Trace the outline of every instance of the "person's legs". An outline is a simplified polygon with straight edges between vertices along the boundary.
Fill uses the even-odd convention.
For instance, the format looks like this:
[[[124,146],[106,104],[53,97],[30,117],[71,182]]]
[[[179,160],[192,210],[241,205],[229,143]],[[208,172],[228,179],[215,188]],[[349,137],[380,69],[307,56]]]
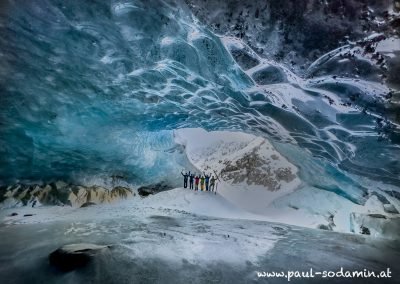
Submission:
[[[184,180],[184,188],[187,188],[187,182],[188,181]]]

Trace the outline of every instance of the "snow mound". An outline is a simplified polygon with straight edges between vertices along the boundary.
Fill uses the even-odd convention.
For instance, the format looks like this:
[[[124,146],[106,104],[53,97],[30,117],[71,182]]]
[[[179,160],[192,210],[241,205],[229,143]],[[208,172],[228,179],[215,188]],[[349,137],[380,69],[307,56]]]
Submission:
[[[316,228],[334,231],[381,236],[389,238],[398,238],[396,231],[399,225],[398,202],[393,198],[383,193],[379,194],[372,190],[365,192],[364,201],[358,204],[334,191],[324,190],[302,183],[297,167],[280,154],[268,140],[252,135],[239,132],[219,131],[208,132],[202,129],[179,129],[174,132],[176,142],[184,146],[189,161],[200,171],[210,172],[218,175],[220,179],[217,186],[218,195],[241,210],[251,213],[249,219],[259,219],[312,228]],[[220,203],[210,202],[209,213],[214,214],[215,206],[220,207]],[[290,180],[278,174],[284,169],[289,173]],[[236,218],[236,214],[232,214],[231,218]]]
[[[202,129],[197,128],[195,129],[180,129],[175,131],[175,141],[185,147],[188,158],[199,171],[203,172],[211,173],[218,176],[220,180],[218,190],[221,195],[234,204],[248,211],[256,213],[262,213],[267,206],[274,200],[279,197],[292,192],[300,185],[301,181],[297,175],[298,169],[276,150],[268,140],[253,135],[240,132],[218,131],[208,132]]]
[[[135,200],[145,206],[159,207],[184,211],[195,214],[213,217],[224,218],[247,219],[256,219],[261,220],[266,219],[261,216],[258,216],[245,211],[239,208],[227,200],[221,195],[210,192],[195,191],[181,188],[171,190],[159,193],[150,197],[147,197],[139,201]]]

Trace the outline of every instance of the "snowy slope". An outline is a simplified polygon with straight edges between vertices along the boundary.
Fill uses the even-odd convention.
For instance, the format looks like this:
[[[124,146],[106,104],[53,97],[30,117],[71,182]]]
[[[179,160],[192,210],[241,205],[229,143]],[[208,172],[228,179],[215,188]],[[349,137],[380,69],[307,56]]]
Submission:
[[[266,218],[245,211],[237,207],[221,196],[208,192],[197,192],[181,188],[177,188],[169,191],[161,192],[155,195],[151,195],[147,197],[140,197],[137,193],[133,198],[132,195],[125,200],[117,201],[113,203],[105,203],[85,208],[81,208],[66,206],[49,206],[33,207],[27,206],[0,210],[0,218],[7,224],[34,223],[70,219],[95,219],[114,218],[118,216],[140,215],[147,216],[147,210],[153,209],[168,210],[175,210],[188,213],[220,218],[250,219],[261,220],[266,220]],[[11,216],[11,212],[18,212],[17,216]],[[24,217],[25,214],[33,214],[28,218]]]
[[[248,211],[256,213],[262,213],[269,204],[274,200],[293,191],[300,184],[300,180],[297,176],[298,169],[278,152],[274,148],[266,139],[252,135],[239,132],[219,131],[208,132],[200,128],[196,129],[180,129],[175,131],[175,141],[179,144],[184,145],[188,158],[196,168],[207,173],[217,174],[220,179],[218,186],[218,190],[221,195],[238,206]]]
[[[364,206],[356,205],[332,193],[308,188],[303,188],[274,201],[262,214],[255,214],[244,210],[228,200],[231,192],[235,190],[235,186],[230,188],[228,183],[222,183],[218,195],[211,192],[198,192],[187,189],[179,188],[163,192],[143,198],[136,194],[123,201],[117,201],[113,203],[106,203],[84,208],[79,208],[67,206],[45,206],[35,207],[25,206],[0,210],[0,222],[5,225],[54,222],[55,221],[80,221],[89,220],[93,221],[133,216],[140,218],[145,218],[153,214],[159,214],[169,216],[175,213],[222,218],[265,221],[282,223],[313,228],[317,228],[323,225],[333,231],[362,233],[357,228],[362,225],[368,228],[372,236],[397,239],[400,228],[400,220],[396,214],[389,214],[384,211],[382,204],[375,196],[370,198]],[[251,192],[247,195],[254,197]]]
[[[90,187],[84,190],[78,186],[73,194],[59,185],[56,190],[46,191],[37,195],[34,187],[9,189],[10,196],[3,202],[2,207],[11,209],[0,211],[6,223],[44,222],[63,218],[67,215],[74,219],[81,219],[81,214],[85,211],[85,218],[95,218],[106,215],[112,217],[147,214],[147,209],[156,208],[174,210],[211,217],[259,220],[270,221],[312,228],[318,228],[335,231],[361,233],[367,228],[370,235],[397,238],[400,230],[399,206],[394,197],[386,196],[390,203],[385,203],[373,193],[369,193],[364,204],[357,204],[333,192],[318,189],[302,183],[298,175],[298,169],[284,157],[265,139],[244,133],[222,131],[210,132],[200,129],[181,129],[174,132],[176,142],[184,147],[188,159],[197,169],[218,175],[220,180],[217,185],[217,195],[210,192],[196,192],[186,189],[176,189],[145,198],[134,197],[135,193],[118,187],[118,192],[104,190],[100,187]],[[118,202],[110,207],[103,204],[94,209],[76,208],[86,202],[103,203],[114,202],[122,198],[128,198],[126,202]],[[61,193],[68,193],[61,196],[74,207],[55,207],[30,208],[36,200],[36,206],[43,204],[59,204]],[[282,168],[290,172],[289,179],[276,173]],[[16,209],[24,200],[29,206]],[[19,212],[18,216],[8,216],[13,212]],[[27,219],[23,214],[35,214]],[[264,177],[257,180],[257,176]]]
[[[309,271],[310,267],[315,271],[336,270],[339,264],[347,270],[361,270],[365,268],[378,271],[389,266],[393,271],[393,275],[398,275],[398,267],[393,264],[398,262],[400,258],[398,241],[376,240],[363,236],[354,236],[273,223],[240,219],[228,219],[195,215],[184,210],[194,210],[202,205],[202,212],[206,211],[207,207],[230,211],[231,207],[216,195],[205,192],[194,192],[187,189],[175,189],[144,198],[136,196],[119,204],[107,204],[84,208],[62,207],[58,206],[34,208],[25,207],[16,209],[21,215],[23,212],[37,214],[29,217],[9,217],[0,224],[0,234],[2,238],[0,245],[0,279],[7,279],[7,283],[180,283],[253,283],[261,281],[257,276],[257,271]],[[98,255],[85,267],[66,273],[60,273],[49,267],[48,255],[56,249],[67,244],[79,244],[83,242],[110,247],[103,253]],[[331,283],[342,283],[344,279],[340,278]],[[36,223],[34,224],[11,225],[15,223]],[[284,278],[279,283],[288,281]]]
[[[218,194],[239,208],[258,215],[254,218],[307,227],[346,232],[362,233],[363,227],[367,227],[371,235],[398,238],[398,232],[400,228],[400,220],[398,212],[389,212],[387,208],[389,204],[384,204],[374,193],[369,194],[364,205],[357,204],[333,192],[322,190],[303,184],[298,176],[298,169],[284,157],[265,139],[248,134],[238,132],[218,131],[208,132],[202,129],[180,129],[175,131],[175,141],[185,147],[188,158],[197,169],[208,172],[213,172],[219,174]],[[282,168],[289,169],[294,177],[290,182],[282,180],[273,172]],[[275,187],[258,180],[251,179],[252,175],[248,171],[254,171],[256,175],[266,176],[275,183]],[[235,167],[233,173],[238,178],[233,178],[229,171],[233,163]],[[251,162],[238,164],[245,156]]]

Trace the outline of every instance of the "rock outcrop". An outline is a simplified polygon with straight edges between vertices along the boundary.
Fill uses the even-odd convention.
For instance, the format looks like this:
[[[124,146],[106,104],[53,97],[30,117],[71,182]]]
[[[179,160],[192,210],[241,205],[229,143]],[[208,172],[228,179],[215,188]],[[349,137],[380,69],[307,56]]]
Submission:
[[[203,172],[213,175],[217,175],[220,179],[230,184],[241,188],[254,186],[262,187],[270,191],[278,191],[283,188],[290,189],[294,189],[300,182],[298,175],[298,168],[288,160],[266,139],[249,134],[225,131],[215,131],[209,132],[199,129],[181,129],[175,132],[176,142],[187,146],[187,154],[194,165]],[[192,137],[204,141],[203,145],[199,145]]]
[[[23,206],[29,206],[52,205],[81,207],[85,204],[91,204],[110,203],[116,200],[124,199],[133,196],[132,189],[120,186],[109,189],[99,186],[91,186],[71,185],[61,181],[52,183],[41,185],[31,185],[17,184],[0,189],[0,208],[9,208]]]
[[[355,41],[375,33],[381,33],[388,37],[399,34],[399,16],[391,11],[393,6],[395,11],[400,4],[397,0],[369,1],[316,1],[312,0],[294,1],[287,0],[277,1],[269,1],[259,0],[243,2],[238,0],[215,1],[203,0],[185,0],[196,17],[218,34],[242,39],[247,44],[263,57],[284,63],[298,73],[302,74],[315,59],[332,50],[351,41]],[[241,66],[248,69],[258,64],[254,58],[235,49],[233,55]],[[387,70],[383,68],[379,71],[384,74],[388,74]],[[392,68],[394,73],[397,68],[388,64]],[[397,61],[394,66],[399,66]]]
[[[400,218],[397,216],[385,216],[381,214],[367,214],[353,213],[350,215],[352,227],[352,231],[355,233],[376,236],[383,236],[390,239],[396,239],[400,230]]]
[[[49,261],[51,265],[64,272],[70,271],[86,266],[90,262],[92,258],[99,254],[104,253],[110,246],[103,246],[92,244],[79,243],[81,244],[72,244],[61,247],[53,252],[49,256]]]
[[[156,183],[158,184],[149,185],[138,188],[138,194],[143,197],[153,194],[172,189],[173,187],[167,184],[163,183]]]

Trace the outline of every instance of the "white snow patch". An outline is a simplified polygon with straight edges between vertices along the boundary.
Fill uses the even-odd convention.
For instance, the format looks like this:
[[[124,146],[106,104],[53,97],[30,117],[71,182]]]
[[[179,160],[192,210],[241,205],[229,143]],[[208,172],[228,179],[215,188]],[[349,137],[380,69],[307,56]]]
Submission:
[[[218,185],[218,193],[238,207],[250,212],[260,214],[264,214],[267,207],[272,201],[293,191],[299,186],[301,181],[296,175],[299,170],[278,152],[274,148],[266,139],[249,134],[240,132],[218,131],[208,132],[203,129],[198,128],[196,129],[179,129],[174,132],[175,140],[178,144],[184,145],[188,158],[195,167],[201,171],[211,172],[214,176],[216,172],[220,177],[220,181]],[[288,182],[278,179],[272,174],[271,179],[275,180],[279,185],[278,189],[268,189],[265,185],[252,183],[247,180],[239,183],[233,183],[232,180],[223,180],[220,174],[226,166],[225,162],[235,162],[243,157],[253,151],[266,162],[266,164],[272,171],[283,168],[288,168],[296,178]]]

